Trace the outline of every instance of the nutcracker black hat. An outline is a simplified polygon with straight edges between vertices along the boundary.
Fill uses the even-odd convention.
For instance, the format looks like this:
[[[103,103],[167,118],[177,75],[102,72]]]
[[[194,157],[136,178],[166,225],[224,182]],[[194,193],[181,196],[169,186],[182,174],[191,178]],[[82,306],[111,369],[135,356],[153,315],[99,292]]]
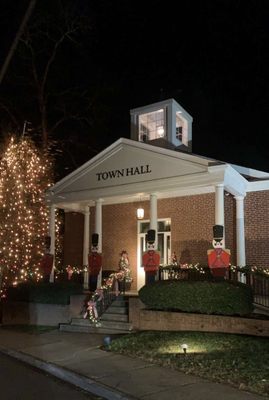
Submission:
[[[220,239],[220,240],[223,239],[223,233],[224,229],[223,225],[214,225],[213,228],[213,237],[215,240]]]
[[[153,244],[155,241],[156,231],[154,229],[150,229],[149,231],[148,229],[147,237],[146,239],[149,244]]]
[[[99,235],[97,233],[93,233],[92,236],[92,246],[97,247],[98,245]]]

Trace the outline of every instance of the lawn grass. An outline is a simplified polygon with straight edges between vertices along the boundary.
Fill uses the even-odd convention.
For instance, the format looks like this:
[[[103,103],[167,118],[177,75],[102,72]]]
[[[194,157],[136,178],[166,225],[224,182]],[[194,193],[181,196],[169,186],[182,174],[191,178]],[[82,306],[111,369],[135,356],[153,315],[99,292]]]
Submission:
[[[127,335],[113,340],[110,347],[112,351],[121,353],[126,355],[138,357],[151,362],[178,370],[187,374],[191,374],[199,376],[215,382],[227,383],[238,388],[267,396],[269,396],[269,339],[250,336],[224,334],[218,333],[184,332],[166,332],[146,331]],[[189,346],[186,355],[181,347],[185,343]]]

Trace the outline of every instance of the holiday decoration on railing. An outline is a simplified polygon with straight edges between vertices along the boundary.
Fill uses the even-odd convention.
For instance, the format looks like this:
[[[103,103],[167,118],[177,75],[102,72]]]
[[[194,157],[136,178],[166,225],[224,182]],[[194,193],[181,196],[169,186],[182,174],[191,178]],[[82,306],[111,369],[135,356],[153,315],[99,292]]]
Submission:
[[[263,275],[268,277],[269,275],[269,268],[265,268],[254,266],[252,267],[251,268],[251,272],[252,272],[259,275]],[[245,268],[247,268],[246,266]]]
[[[104,305],[104,290],[108,288],[102,287],[95,290],[87,304],[86,310],[83,316],[85,320],[88,317],[91,323],[95,324],[99,323],[99,317],[97,308],[97,304],[98,302],[102,302],[103,307]]]
[[[74,272],[72,267],[69,265],[68,265],[66,269],[68,278],[68,280],[71,280],[72,276]]]
[[[178,264],[177,257],[175,252],[172,253],[171,261],[172,265],[177,266]]]
[[[67,273],[68,276],[68,270],[70,273],[72,269],[72,273],[71,280],[74,276],[75,275],[82,275],[86,270],[87,272],[87,266],[74,266],[69,265],[65,266],[58,266],[58,267],[55,271],[55,277],[57,280],[57,276],[65,275]]]

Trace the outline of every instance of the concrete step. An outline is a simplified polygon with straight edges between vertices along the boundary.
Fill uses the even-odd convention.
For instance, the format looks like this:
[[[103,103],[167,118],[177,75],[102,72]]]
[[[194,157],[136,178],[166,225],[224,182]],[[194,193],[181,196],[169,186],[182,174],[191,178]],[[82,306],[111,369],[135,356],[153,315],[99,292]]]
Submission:
[[[123,330],[130,331],[128,330],[132,329],[132,325],[129,322],[113,321],[102,320],[100,321],[101,323],[103,328],[108,328],[118,330]]]
[[[113,304],[116,308],[116,306],[123,307],[128,307],[128,301],[124,299],[121,299],[117,298],[110,304]]]
[[[108,307],[104,314],[126,314],[127,316],[128,312],[128,309],[125,307],[118,306],[114,306],[114,302],[112,305]]]
[[[87,326],[80,325],[60,324],[59,330],[62,332],[66,332],[87,333],[91,333],[112,334],[124,334],[131,333],[131,328],[130,330],[122,329],[118,329],[108,328],[100,326],[89,325]]]
[[[103,320],[109,321],[113,321],[128,322],[128,316],[127,314],[123,314],[108,312],[103,313],[100,318],[103,322]]]
[[[129,333],[132,329],[132,325],[126,321],[101,320],[95,324],[91,322],[88,318],[84,319],[85,318],[73,318],[70,324],[60,324],[59,329],[60,331],[73,332],[79,332],[112,333]],[[125,317],[124,315],[120,317]]]
[[[89,319],[87,317],[86,319],[82,318],[72,318],[71,323],[71,325],[89,326],[91,324]]]
[[[115,320],[111,320],[101,319],[100,322],[102,326],[106,328],[117,329],[129,330],[131,328],[131,324],[127,321]],[[70,324],[60,324],[62,325],[66,325],[75,326],[79,327],[79,326],[87,328],[93,325],[91,321],[87,318],[86,319],[82,318],[73,318]]]
[[[132,330],[132,326],[128,321],[128,301],[122,296],[118,296],[112,303],[105,312],[101,315],[100,320],[97,324],[93,324],[88,318],[85,319],[81,317],[76,318],[72,318],[71,323],[67,324],[60,324],[59,329],[60,331],[71,332],[101,333],[109,334],[113,334],[128,333]]]

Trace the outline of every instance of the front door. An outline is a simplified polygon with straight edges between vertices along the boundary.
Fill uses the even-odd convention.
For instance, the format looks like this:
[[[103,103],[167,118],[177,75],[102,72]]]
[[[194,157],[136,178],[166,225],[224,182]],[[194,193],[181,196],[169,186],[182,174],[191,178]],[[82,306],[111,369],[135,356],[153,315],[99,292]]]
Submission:
[[[165,265],[169,263],[171,259],[171,223],[170,219],[162,219],[158,221],[158,250],[160,254],[160,264]],[[147,250],[146,243],[146,236],[147,232],[150,228],[149,221],[138,221],[138,235],[137,258],[137,291],[145,284],[145,274],[144,269],[142,266],[142,259],[143,253]]]

